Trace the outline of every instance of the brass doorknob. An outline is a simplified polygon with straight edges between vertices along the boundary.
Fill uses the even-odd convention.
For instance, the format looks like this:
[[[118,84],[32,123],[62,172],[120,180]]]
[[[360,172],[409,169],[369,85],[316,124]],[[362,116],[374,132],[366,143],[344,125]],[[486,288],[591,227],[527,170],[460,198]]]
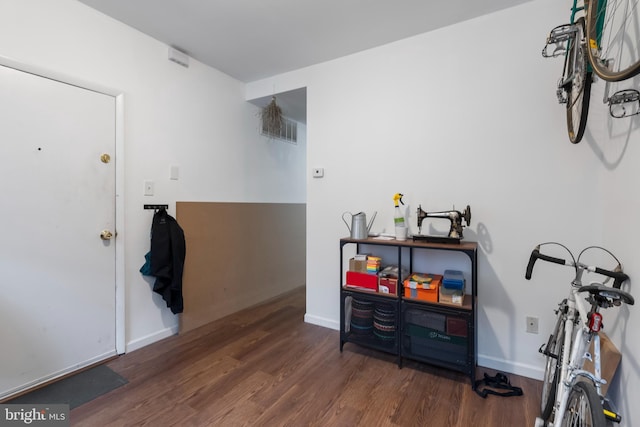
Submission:
[[[108,230],[103,230],[100,234],[100,238],[103,240],[110,240],[113,236],[112,232]]]

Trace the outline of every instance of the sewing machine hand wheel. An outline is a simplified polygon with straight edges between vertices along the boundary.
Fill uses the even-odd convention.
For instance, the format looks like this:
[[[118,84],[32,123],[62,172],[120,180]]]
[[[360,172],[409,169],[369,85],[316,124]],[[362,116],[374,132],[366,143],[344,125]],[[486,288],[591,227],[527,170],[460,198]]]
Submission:
[[[471,225],[470,224],[471,214],[470,206],[468,204],[462,215],[465,221],[467,226]]]

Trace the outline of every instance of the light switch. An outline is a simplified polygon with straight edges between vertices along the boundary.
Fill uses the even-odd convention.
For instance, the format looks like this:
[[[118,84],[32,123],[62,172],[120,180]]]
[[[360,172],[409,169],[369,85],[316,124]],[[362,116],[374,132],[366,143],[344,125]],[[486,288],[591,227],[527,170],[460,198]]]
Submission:
[[[324,168],[313,168],[313,177],[316,178],[322,178],[324,175]]]
[[[178,180],[179,178],[179,166],[175,165],[171,165],[170,168],[170,179],[173,180]]]
[[[154,194],[154,182],[150,180],[145,180],[144,183],[144,196],[153,196]]]

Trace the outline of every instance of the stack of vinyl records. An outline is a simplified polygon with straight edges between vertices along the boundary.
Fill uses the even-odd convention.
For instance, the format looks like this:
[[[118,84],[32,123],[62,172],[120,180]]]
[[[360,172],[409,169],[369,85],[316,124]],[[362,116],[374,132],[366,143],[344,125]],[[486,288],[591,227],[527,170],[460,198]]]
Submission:
[[[350,329],[353,334],[362,337],[371,336],[373,329],[373,323],[374,303],[369,301],[353,298],[352,303],[352,307]]]
[[[376,304],[373,316],[373,333],[380,344],[391,347],[395,344],[396,328],[396,315],[394,307],[388,304],[380,303]]]

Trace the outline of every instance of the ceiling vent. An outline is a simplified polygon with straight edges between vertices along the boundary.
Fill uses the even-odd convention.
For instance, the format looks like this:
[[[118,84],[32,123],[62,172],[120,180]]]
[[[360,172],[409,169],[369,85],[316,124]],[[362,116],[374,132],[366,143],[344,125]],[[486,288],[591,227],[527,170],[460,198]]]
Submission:
[[[168,59],[186,68],[190,67],[189,66],[189,56],[186,54],[172,47],[169,47],[168,52]]]

